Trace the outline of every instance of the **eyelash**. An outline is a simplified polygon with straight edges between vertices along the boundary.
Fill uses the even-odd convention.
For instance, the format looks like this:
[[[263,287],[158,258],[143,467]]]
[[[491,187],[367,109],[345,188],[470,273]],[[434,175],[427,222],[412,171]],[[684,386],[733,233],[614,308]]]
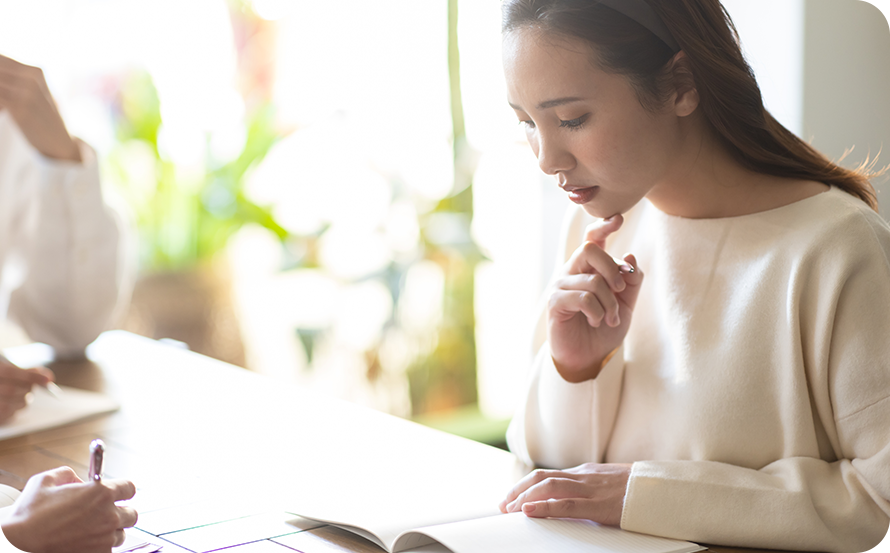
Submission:
[[[580,130],[588,119],[589,113],[572,120],[560,120],[560,127],[565,128],[570,131]],[[530,120],[523,120],[518,122],[529,129],[535,128],[534,122]]]
[[[580,130],[588,118],[588,113],[582,116],[575,119],[566,121],[562,120],[560,122],[560,127],[565,128],[571,131]]]

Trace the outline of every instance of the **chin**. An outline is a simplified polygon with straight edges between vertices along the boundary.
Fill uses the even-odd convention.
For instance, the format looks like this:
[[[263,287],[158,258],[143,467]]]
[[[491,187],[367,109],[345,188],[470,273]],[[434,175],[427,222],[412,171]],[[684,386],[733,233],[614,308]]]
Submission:
[[[590,202],[581,206],[586,213],[596,218],[606,219],[618,214],[622,214],[625,210],[617,210],[613,207],[607,206],[594,202]]]
[[[596,218],[607,219],[616,215],[622,215],[634,207],[643,198],[627,199],[623,201],[597,201],[598,198],[594,198],[593,200],[581,206],[586,213]]]

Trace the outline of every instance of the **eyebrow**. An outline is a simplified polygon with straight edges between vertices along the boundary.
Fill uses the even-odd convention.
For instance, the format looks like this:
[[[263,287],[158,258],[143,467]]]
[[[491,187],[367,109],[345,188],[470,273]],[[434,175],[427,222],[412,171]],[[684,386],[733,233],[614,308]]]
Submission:
[[[583,98],[577,97],[564,97],[545,101],[538,104],[537,108],[540,110],[546,109],[584,100]],[[522,108],[513,104],[508,102],[509,105],[514,109],[522,111]]]

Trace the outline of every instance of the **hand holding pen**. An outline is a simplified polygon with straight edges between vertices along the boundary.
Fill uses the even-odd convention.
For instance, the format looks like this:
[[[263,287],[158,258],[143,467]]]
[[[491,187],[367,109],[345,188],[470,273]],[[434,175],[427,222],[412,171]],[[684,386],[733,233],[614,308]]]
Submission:
[[[135,525],[138,513],[130,507],[116,505],[116,501],[131,499],[135,493],[135,486],[127,480],[106,480],[101,477],[105,447],[97,439],[91,446],[91,468],[88,482],[83,482],[69,467],[62,467],[32,476],[13,506],[12,512],[2,524],[2,529],[10,543],[20,550],[36,553],[106,553],[125,542],[124,529]]]
[[[17,366],[0,354],[0,423],[9,419],[19,410],[27,406],[27,395],[31,392],[34,385],[45,387],[54,395],[58,395],[58,387],[54,383],[55,376],[48,368],[40,367],[23,369]]]

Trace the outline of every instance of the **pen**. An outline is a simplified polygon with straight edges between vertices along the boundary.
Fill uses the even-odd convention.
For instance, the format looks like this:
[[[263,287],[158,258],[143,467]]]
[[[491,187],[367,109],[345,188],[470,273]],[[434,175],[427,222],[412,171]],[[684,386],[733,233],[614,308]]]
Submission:
[[[89,481],[100,482],[102,477],[102,467],[103,463],[105,446],[101,439],[94,439],[90,445],[90,458]]]
[[[62,388],[53,382],[49,382],[45,387],[46,391],[51,395],[58,400],[62,400],[62,396],[63,392]]]

